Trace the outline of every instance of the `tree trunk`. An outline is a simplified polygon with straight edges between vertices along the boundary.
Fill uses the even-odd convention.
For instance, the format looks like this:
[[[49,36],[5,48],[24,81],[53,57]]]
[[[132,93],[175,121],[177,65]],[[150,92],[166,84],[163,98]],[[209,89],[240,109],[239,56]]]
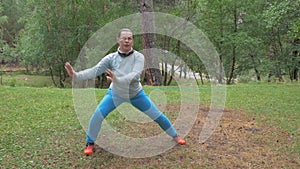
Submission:
[[[277,58],[276,64],[276,68],[278,68],[277,73],[278,73],[277,75],[279,79],[280,82],[284,82],[284,80],[283,76],[279,62],[280,62],[278,58],[279,57],[275,57]],[[277,30],[278,32],[277,37],[278,35],[278,40],[280,56],[282,56],[284,54],[283,50],[283,46],[281,40],[280,34],[279,32],[281,31]]]
[[[188,66],[185,64],[184,65],[184,71],[183,69],[184,75],[184,79],[187,79]]]
[[[174,77],[175,71],[175,65],[176,59],[175,59],[171,66],[171,74],[168,82],[167,85],[168,87],[170,85]]]
[[[177,55],[172,64],[171,71],[171,75],[167,84],[169,86],[171,83],[174,77],[175,71],[175,64],[177,59]],[[178,39],[176,46],[176,52],[179,57],[180,55],[180,51],[181,43]]]
[[[145,60],[145,77],[148,84],[149,85],[162,85],[162,77],[159,68],[159,62],[158,57],[152,54],[153,51],[150,49],[155,49],[156,45],[155,44],[156,37],[154,33],[151,32],[154,32],[154,19],[152,14],[147,12],[153,12],[153,4],[152,0],[141,0],[142,21],[142,30],[143,34],[142,37],[143,41],[143,45]]]
[[[295,68],[293,72],[293,80],[298,81],[299,77],[299,69],[297,68]]]
[[[4,70],[0,69],[0,85],[4,84],[3,83],[2,79],[3,71]]]
[[[164,60],[162,60],[161,63],[161,75],[164,76]]]
[[[201,83],[203,86],[204,84],[203,76],[201,71],[198,72],[200,77]]]
[[[232,57],[232,61],[230,73],[229,79],[227,80],[227,84],[231,84],[233,77],[235,68],[236,58],[236,46],[233,42]],[[234,14],[234,34],[238,33],[237,32],[237,12],[236,3],[235,1]]]
[[[168,62],[166,61],[165,60],[165,64],[164,69],[165,67],[164,72],[164,83],[163,83],[165,87],[167,84],[168,70]]]
[[[261,77],[259,72],[256,66],[253,54],[252,55],[252,51],[249,52],[251,52],[250,55],[253,65],[253,69],[255,70],[256,76],[258,81],[261,81]]]
[[[180,65],[179,78],[181,79],[182,78],[183,66],[181,63],[181,62],[180,60]]]
[[[53,83],[57,88],[58,86],[56,83],[56,82],[54,78],[52,66],[50,66],[49,70],[50,68],[50,75]]]
[[[64,66],[59,66],[58,70],[59,72],[59,82],[60,88],[65,88],[65,82],[64,84],[65,80],[65,77],[63,69],[60,68]]]
[[[222,53],[221,55],[222,51],[223,40],[220,40],[218,43],[218,50],[219,52],[220,66],[218,80],[218,81],[221,85],[223,82],[222,69],[223,71],[223,57]],[[219,39],[223,39],[224,37],[223,33],[224,31],[223,24],[224,26],[223,21],[224,20],[221,16],[220,19],[220,36],[221,38]],[[220,7],[220,12],[223,13],[223,10],[221,6]]]
[[[282,81],[284,81],[282,76],[281,69],[279,62],[279,57],[281,53],[282,55],[282,44],[280,39],[280,35],[275,35],[276,33],[274,29],[276,28],[272,27],[271,32],[271,41],[269,54],[270,62],[273,63],[270,71],[269,76],[268,82],[271,82],[271,77],[274,76],[275,76],[275,80],[277,81],[277,80],[281,82]],[[277,43],[276,36],[278,39],[278,45],[277,47]]]
[[[298,61],[300,56],[300,52],[297,50],[296,50],[294,51],[293,52],[292,65],[295,65],[292,68],[292,70],[291,81],[296,80],[294,81],[298,81],[299,77],[299,68],[298,68],[300,65],[300,61]],[[294,46],[298,46],[300,43],[300,39],[296,39],[293,44]]]
[[[194,71],[192,72],[195,80],[197,84],[198,87],[199,85],[199,83],[197,79]]]
[[[163,56],[164,60],[163,58],[162,69],[162,75],[164,79],[163,80],[163,85],[165,86],[167,85],[168,71],[168,59],[166,59],[167,57],[166,55],[168,54],[165,52],[163,52]],[[165,50],[169,50],[170,46],[170,40],[165,34],[164,39],[164,45],[163,49]]]
[[[233,54],[232,59],[232,61],[230,73],[229,79],[227,80],[227,84],[231,84],[233,77],[235,68],[236,58],[236,48],[234,45],[233,50],[232,56]]]

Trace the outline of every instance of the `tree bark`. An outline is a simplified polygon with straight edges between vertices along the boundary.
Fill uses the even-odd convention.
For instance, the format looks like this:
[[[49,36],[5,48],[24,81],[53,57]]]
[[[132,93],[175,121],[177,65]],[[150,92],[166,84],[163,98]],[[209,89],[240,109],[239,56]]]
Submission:
[[[252,51],[249,52],[251,52],[250,55],[253,65],[253,69],[255,70],[256,76],[258,81],[261,81],[261,78],[260,73],[257,68],[256,65],[253,54],[252,55]]]
[[[153,4],[152,0],[141,0],[142,21],[142,30],[143,34],[142,37],[143,41],[143,45],[145,60],[145,76],[147,84],[156,86],[157,85],[162,85],[162,76],[160,72],[159,66],[159,62],[158,57],[152,54],[153,50],[150,49],[156,49],[155,40],[156,42],[156,37],[154,33],[154,16],[150,13],[153,12]]]
[[[299,77],[299,73],[300,61],[299,62],[300,58],[299,60],[300,56],[300,53],[297,48],[293,51],[292,65],[294,66],[292,68],[291,81],[298,81]],[[298,38],[294,40],[293,45],[293,46],[297,46],[300,45],[300,39]]]
[[[56,83],[56,82],[54,78],[52,66],[50,66],[49,71],[50,69],[50,73],[51,79],[53,83],[57,88],[58,86]]]
[[[229,79],[227,80],[227,84],[231,84],[233,77],[235,68],[236,60],[236,46],[233,42],[232,57],[232,61],[230,73]],[[234,34],[238,33],[237,32],[237,10],[236,3],[235,1],[234,12]]]
[[[220,66],[218,80],[218,81],[221,85],[223,82],[222,69],[223,71],[223,57],[222,53],[223,47],[222,49],[223,44],[223,40],[221,40],[218,42],[218,46],[217,47],[219,52]],[[223,20],[223,19],[224,18],[220,17],[220,31],[219,29],[220,33],[220,37],[222,37],[219,39],[223,39],[224,37],[224,30],[223,25],[224,27]],[[222,14],[223,12],[223,10],[221,6],[220,7],[219,9]]]

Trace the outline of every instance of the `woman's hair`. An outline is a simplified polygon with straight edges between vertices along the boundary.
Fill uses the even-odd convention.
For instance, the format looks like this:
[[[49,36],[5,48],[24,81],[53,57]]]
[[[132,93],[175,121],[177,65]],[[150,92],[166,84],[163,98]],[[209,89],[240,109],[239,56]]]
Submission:
[[[133,32],[128,28],[123,28],[119,31],[118,38],[120,38],[122,32],[128,32],[132,33],[133,36]]]

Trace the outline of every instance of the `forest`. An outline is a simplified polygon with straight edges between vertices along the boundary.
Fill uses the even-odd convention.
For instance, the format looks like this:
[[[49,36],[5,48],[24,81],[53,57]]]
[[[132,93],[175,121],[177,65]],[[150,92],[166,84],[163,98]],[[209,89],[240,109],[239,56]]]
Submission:
[[[179,17],[193,24],[205,34],[215,47],[225,75],[219,82],[226,84],[232,84],[238,82],[263,81],[268,82],[291,82],[299,80],[300,57],[300,0],[218,0],[212,1],[202,0],[84,0],[0,0],[0,7],[1,16],[0,21],[0,72],[5,71],[5,67],[23,67],[26,74],[43,74],[51,76],[56,87],[64,87],[68,76],[64,68],[64,63],[68,61],[75,63],[78,56],[89,38],[98,30],[107,24],[125,16],[138,13],[153,12],[165,13]],[[194,73],[197,73],[202,83],[205,79],[209,79],[207,71],[203,63],[192,50],[178,39],[163,35],[155,34],[137,34],[135,38],[135,49],[140,50],[147,48],[157,48],[164,51],[170,51],[176,55],[175,60],[160,60],[156,62],[162,67],[158,71],[146,70],[145,80],[149,85],[170,85],[176,69],[180,69],[180,76],[185,77],[188,69]],[[187,66],[180,65],[179,60],[183,60]],[[152,24],[146,21],[140,24]],[[115,50],[116,44],[109,51]],[[102,77],[99,77],[100,82]]]

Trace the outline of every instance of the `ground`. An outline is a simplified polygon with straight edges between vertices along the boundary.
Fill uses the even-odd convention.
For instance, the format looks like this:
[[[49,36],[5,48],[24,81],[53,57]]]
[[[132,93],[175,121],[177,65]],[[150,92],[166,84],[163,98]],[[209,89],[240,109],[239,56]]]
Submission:
[[[257,124],[255,117],[249,117],[245,112],[241,111],[225,110],[221,120],[217,128],[211,137],[205,143],[199,143],[199,135],[209,109],[208,107],[203,106],[194,126],[186,137],[187,144],[182,146],[178,145],[166,152],[157,156],[153,157],[137,159],[131,159],[114,155],[97,146],[96,151],[92,156],[84,157],[92,160],[87,168],[197,168],[265,168],[296,168],[300,167],[298,154],[291,154],[286,151],[293,143],[293,136],[281,131],[275,127],[265,126],[262,124]],[[151,125],[147,124],[144,130],[142,125],[138,125],[136,129],[146,131],[153,127],[154,129],[156,124]],[[168,105],[168,109],[172,112],[180,110],[178,105]],[[103,164],[97,162],[97,159],[105,159],[110,160]],[[131,127],[130,131],[134,131],[134,127]]]
[[[68,89],[12,87],[4,87],[0,88],[2,99],[7,102],[0,102],[0,124],[5,124],[0,127],[1,136],[0,153],[0,168],[104,168],[112,169],[133,168],[171,168],[213,169],[226,168],[253,168],[264,169],[283,168],[300,169],[299,142],[299,95],[293,95],[299,91],[299,85],[273,85],[268,84],[255,86],[245,85],[228,87],[227,100],[228,107],[235,107],[231,109],[225,109],[220,122],[210,138],[205,143],[199,143],[199,134],[202,129],[209,110],[209,106],[201,105],[200,112],[192,128],[185,137],[187,144],[182,146],[178,145],[159,155],[145,158],[125,158],[104,150],[101,146],[96,146],[96,152],[90,156],[84,156],[83,151],[85,143],[85,133],[73,108],[72,91]],[[163,132],[155,122],[142,124],[118,119],[119,116],[110,116],[117,120],[112,122],[118,131],[134,137],[146,137]],[[172,122],[176,119],[180,104],[171,103],[166,106],[165,112]],[[238,107],[241,105],[248,105],[253,112],[248,112]],[[107,90],[99,90],[101,99]],[[171,95],[172,101],[176,101],[177,93]],[[207,98],[206,93],[202,91],[202,98]],[[285,102],[280,103],[283,97]],[[292,132],[286,131],[290,128]]]

